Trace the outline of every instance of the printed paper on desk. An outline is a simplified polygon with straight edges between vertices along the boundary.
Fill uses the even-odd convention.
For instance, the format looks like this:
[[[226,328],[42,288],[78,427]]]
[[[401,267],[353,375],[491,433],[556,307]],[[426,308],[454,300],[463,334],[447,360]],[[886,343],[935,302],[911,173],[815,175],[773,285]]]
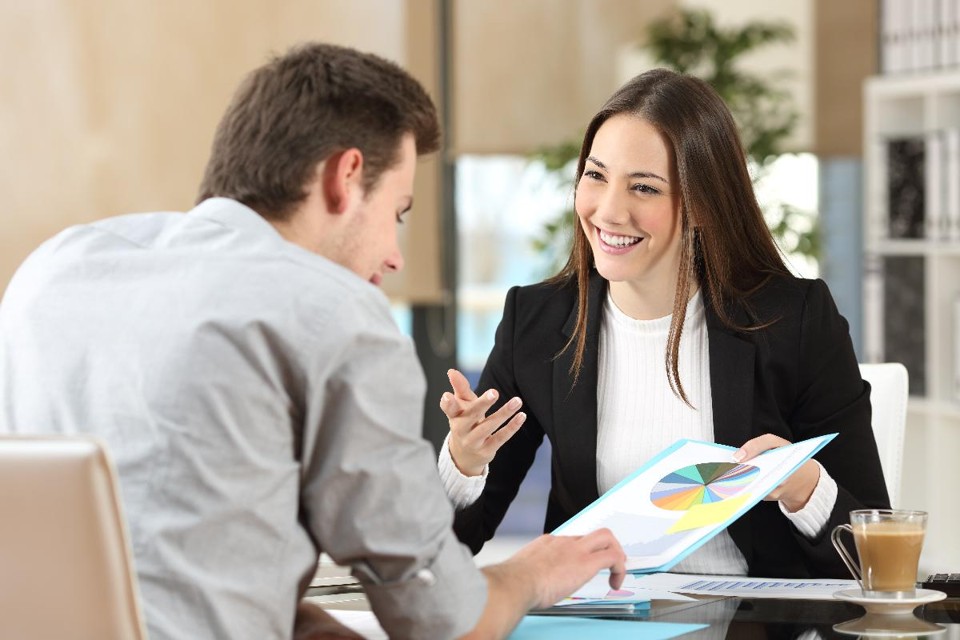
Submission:
[[[660,589],[646,587],[640,584],[639,580],[640,576],[626,575],[619,590],[613,590],[609,585],[609,572],[601,572],[571,595],[558,601],[554,606],[575,606],[584,604],[615,603],[648,604],[652,600],[690,601],[694,599],[687,596]]]
[[[661,573],[649,575],[637,576],[634,584],[639,586],[702,595],[716,595],[757,598],[820,600],[833,600],[835,592],[846,589],[858,588],[858,584],[855,580],[839,579],[799,579],[753,578],[736,576],[700,575]]]
[[[666,571],[737,519],[766,496],[838,434],[828,434],[768,451],[743,463],[736,462],[732,456],[736,448],[718,444],[684,439],[666,449],[553,532],[558,535],[582,535],[603,527],[610,528],[627,553],[627,570],[639,573]]]

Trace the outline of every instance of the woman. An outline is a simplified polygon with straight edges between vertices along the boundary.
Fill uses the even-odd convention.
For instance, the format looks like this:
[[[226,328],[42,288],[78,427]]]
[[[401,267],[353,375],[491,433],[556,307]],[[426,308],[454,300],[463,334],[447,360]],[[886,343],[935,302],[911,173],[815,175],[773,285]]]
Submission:
[[[676,571],[786,577],[849,577],[829,541],[829,532],[856,508],[889,506],[870,420],[869,386],[862,381],[846,325],[822,280],[795,279],[784,264],[757,205],[735,124],[720,97],[700,79],[656,69],[633,79],[613,95],[587,127],[577,167],[575,205],[578,218],[570,257],[562,272],[544,283],[510,289],[494,347],[478,384],[489,392],[477,398],[459,372],[451,371],[453,390],[440,400],[452,428],[440,457],[441,476],[458,509],[455,525],[458,536],[476,552],[495,531],[546,435],[552,445],[552,482],[544,530],[552,531],[665,447],[684,437],[740,447],[735,457],[744,461],[770,448],[832,432],[840,435],[753,509],[677,566]]]

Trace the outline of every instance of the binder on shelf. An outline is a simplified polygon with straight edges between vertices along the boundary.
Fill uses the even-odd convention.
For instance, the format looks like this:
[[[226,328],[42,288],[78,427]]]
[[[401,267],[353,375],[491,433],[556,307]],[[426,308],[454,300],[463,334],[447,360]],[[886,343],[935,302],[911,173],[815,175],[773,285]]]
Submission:
[[[944,133],[944,149],[945,165],[943,178],[945,183],[945,198],[944,223],[942,233],[943,238],[952,241],[960,241],[960,128],[949,128]]]
[[[914,22],[915,60],[915,70],[924,71],[933,69],[935,61],[934,44],[935,7],[933,0],[913,0]]]
[[[881,72],[887,74],[896,73],[901,70],[902,66],[901,58],[900,25],[897,0],[881,0],[880,7],[881,35],[880,39],[881,55]]]
[[[924,238],[925,192],[925,140],[921,135],[887,140],[888,214],[888,236],[893,239],[914,238]]]
[[[924,170],[925,184],[924,212],[925,224],[924,237],[931,239],[940,239],[945,236],[944,232],[946,215],[945,206],[946,173],[945,168],[946,163],[944,133],[939,131],[933,131],[926,134],[925,147],[925,166]]]
[[[955,401],[960,402],[960,294],[954,298],[953,307],[953,350],[954,354],[953,361],[953,397]]]
[[[909,72],[914,72],[918,69],[919,61],[918,41],[916,28],[917,14],[914,9],[918,0],[898,0],[900,21],[901,47],[901,62],[900,71]]]
[[[888,255],[883,258],[883,356],[886,361],[901,362],[907,368],[911,395],[925,395],[927,391],[926,360],[926,265],[924,256],[908,255]]]
[[[960,66],[960,2],[956,0],[880,0],[879,44],[880,48],[880,71],[884,74],[917,73]]]
[[[954,0],[939,0],[938,37],[938,60],[940,68],[948,68],[958,64],[957,47],[957,25],[958,3]]]

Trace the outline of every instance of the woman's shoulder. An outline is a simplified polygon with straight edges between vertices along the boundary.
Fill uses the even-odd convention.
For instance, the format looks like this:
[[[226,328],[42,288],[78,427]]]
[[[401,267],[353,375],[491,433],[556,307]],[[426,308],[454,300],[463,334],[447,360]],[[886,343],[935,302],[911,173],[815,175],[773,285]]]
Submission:
[[[760,321],[765,322],[784,317],[797,317],[802,315],[812,307],[820,309],[833,306],[833,300],[826,283],[820,279],[801,278],[786,274],[772,276],[745,297],[745,302],[750,314]]]
[[[819,293],[827,291],[826,283],[819,279],[800,278],[789,274],[778,274],[770,276],[753,290],[744,298],[753,305],[769,303],[782,304],[802,304],[811,293]]]
[[[548,322],[555,318],[561,325],[567,319],[578,303],[578,289],[576,283],[553,280],[548,280],[538,283],[512,287],[506,296],[504,313],[508,316],[513,316],[518,320],[527,320],[535,322]]]
[[[577,282],[552,280],[545,280],[534,284],[523,285],[511,287],[507,297],[513,297],[517,306],[525,308],[564,307],[569,311],[571,303],[576,302],[577,298]]]

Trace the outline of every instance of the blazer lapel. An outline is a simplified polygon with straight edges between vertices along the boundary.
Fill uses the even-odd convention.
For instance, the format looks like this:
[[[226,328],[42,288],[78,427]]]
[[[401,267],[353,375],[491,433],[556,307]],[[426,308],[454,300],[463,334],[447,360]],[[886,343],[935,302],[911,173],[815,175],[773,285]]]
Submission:
[[[714,438],[717,443],[738,447],[752,436],[755,348],[752,343],[737,336],[735,332],[723,325],[710,307],[704,291],[709,347],[710,374],[714,422]],[[730,525],[727,531],[744,556],[749,567],[753,562],[753,539],[754,533],[749,516],[737,520]],[[749,322],[744,313],[735,316],[735,320],[739,325]]]
[[[596,457],[597,437],[597,397],[599,330],[602,298],[606,288],[604,279],[593,271],[590,278],[587,307],[588,311],[586,347],[578,381],[574,384],[569,372],[573,361],[574,348],[567,349],[553,364],[553,408],[556,433],[554,446],[556,458],[562,468],[561,476],[573,480],[566,488],[580,509],[598,498]],[[573,334],[576,323],[578,305],[574,304],[563,330],[565,336],[568,340]]]
[[[755,348],[752,343],[739,337],[731,330],[723,325],[708,304],[706,312],[709,346],[710,375],[714,423],[714,438],[717,443],[738,447],[752,436]],[[736,318],[737,322],[744,322],[746,318]]]

